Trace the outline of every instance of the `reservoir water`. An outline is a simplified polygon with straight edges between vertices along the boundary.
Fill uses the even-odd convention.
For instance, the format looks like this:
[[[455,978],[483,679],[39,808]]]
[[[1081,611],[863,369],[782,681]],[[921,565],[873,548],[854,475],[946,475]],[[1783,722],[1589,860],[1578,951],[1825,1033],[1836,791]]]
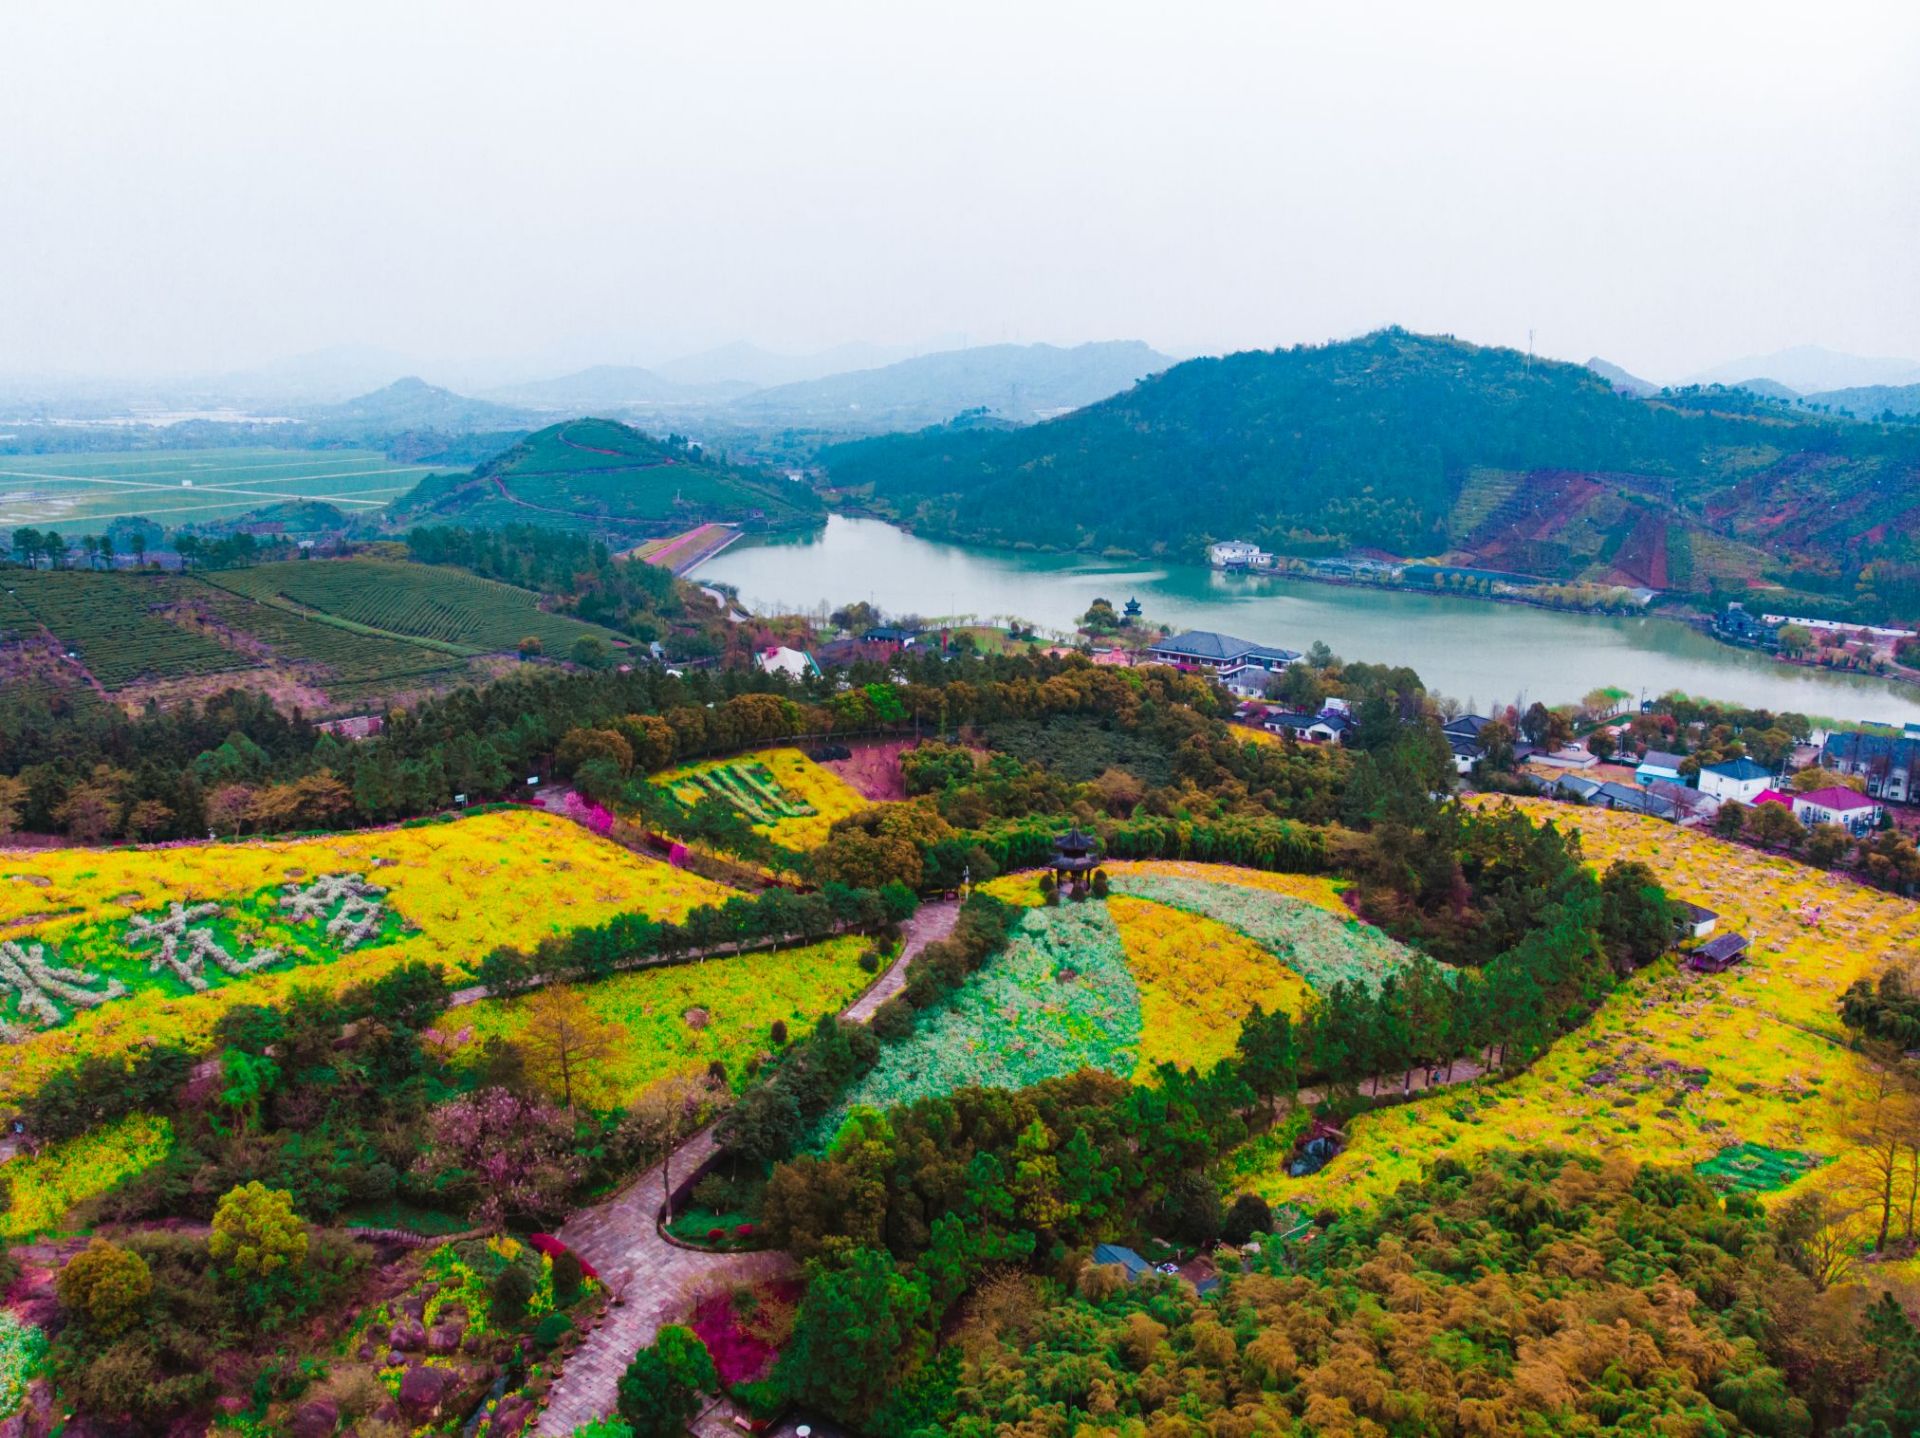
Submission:
[[[1675,689],[1699,696],[1841,720],[1920,721],[1920,688],[1782,665],[1757,653],[1727,646],[1674,620],[1561,613],[1523,606],[1215,571],[1203,566],[988,550],[927,540],[880,521],[836,516],[811,536],[739,543],[699,568],[698,578],[734,584],[747,606],[761,612],[808,612],[866,599],[892,614],[970,618],[982,623],[1012,615],[1049,629],[1070,630],[1093,598],[1139,598],[1148,621],[1219,632],[1301,650],[1322,639],[1345,659],[1411,665],[1431,688],[1480,708],[1513,701],[1572,702],[1598,686],[1613,685],[1650,697]]]

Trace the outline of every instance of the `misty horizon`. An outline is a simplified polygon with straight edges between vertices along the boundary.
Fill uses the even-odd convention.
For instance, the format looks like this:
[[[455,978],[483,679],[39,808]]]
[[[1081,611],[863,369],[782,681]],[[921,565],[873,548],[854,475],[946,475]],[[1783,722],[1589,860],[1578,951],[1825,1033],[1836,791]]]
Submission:
[[[969,8],[964,16],[853,5],[679,14],[604,7],[530,19],[516,7],[167,11],[105,3],[14,12],[0,166],[13,206],[0,235],[0,374],[215,375],[357,345],[452,369],[648,364],[741,341],[799,356],[854,342],[907,352],[960,336],[972,344],[1138,339],[1177,357],[1326,341],[1394,324],[1576,361],[1597,355],[1661,383],[1743,356],[1812,343],[1866,356],[1920,356],[1920,282],[1910,261],[1920,229],[1920,13],[1864,4],[1809,20],[1797,6],[1613,7],[1604,19],[1511,5],[1465,13],[1408,5],[1319,15],[1242,8],[1180,18],[1150,7]]]

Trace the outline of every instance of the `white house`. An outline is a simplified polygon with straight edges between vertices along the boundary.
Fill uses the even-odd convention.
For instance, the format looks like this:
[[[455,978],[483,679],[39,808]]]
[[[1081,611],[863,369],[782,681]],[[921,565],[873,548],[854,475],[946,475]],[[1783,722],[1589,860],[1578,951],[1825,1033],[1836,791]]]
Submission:
[[[1880,822],[1884,810],[1879,802],[1852,789],[1834,786],[1794,796],[1792,807],[1795,815],[1807,828],[1822,824],[1838,824],[1857,837],[1863,836]]]
[[[1702,767],[1699,774],[1698,787],[1701,792],[1723,800],[1731,800],[1747,804],[1753,803],[1759,794],[1771,786],[1774,777],[1769,770],[1752,759],[1742,758]]]
[[[1246,541],[1232,540],[1213,544],[1209,548],[1209,561],[1215,568],[1245,568],[1262,562],[1268,557],[1255,544]]]
[[[783,646],[767,646],[756,653],[755,664],[764,673],[782,673],[795,680],[803,679],[811,675],[819,675],[820,671],[811,656],[807,652]]]

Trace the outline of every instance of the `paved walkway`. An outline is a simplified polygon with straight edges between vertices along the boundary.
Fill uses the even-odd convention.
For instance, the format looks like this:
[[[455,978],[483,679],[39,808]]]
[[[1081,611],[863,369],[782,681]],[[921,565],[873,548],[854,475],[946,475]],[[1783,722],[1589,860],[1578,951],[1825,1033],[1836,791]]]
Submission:
[[[684,1315],[696,1294],[704,1289],[790,1273],[793,1260],[779,1252],[716,1254],[677,1247],[660,1237],[655,1220],[665,1196],[662,1168],[656,1165],[611,1199],[571,1215],[556,1235],[596,1269],[615,1295],[604,1320],[568,1359],[534,1431],[557,1438],[614,1411],[618,1380],[635,1353],[651,1342],[661,1326]],[[952,932],[960,905],[951,901],[923,905],[909,922],[900,955],[867,993],[845,1011],[846,1018],[865,1023],[884,1000],[904,987],[907,964],[924,945]],[[667,1161],[675,1181],[709,1158],[717,1149],[711,1127],[683,1143]]]

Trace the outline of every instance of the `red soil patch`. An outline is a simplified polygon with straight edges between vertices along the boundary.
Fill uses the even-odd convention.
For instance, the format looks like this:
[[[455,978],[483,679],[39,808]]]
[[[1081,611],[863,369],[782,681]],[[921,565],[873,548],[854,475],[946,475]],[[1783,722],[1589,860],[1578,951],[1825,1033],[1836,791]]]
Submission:
[[[735,1309],[733,1291],[725,1291],[707,1296],[696,1306],[690,1326],[706,1345],[713,1358],[722,1386],[757,1380],[769,1370],[777,1353],[776,1347],[745,1331],[745,1324]],[[756,1285],[754,1291],[760,1302],[796,1306],[803,1290],[798,1280],[782,1280]]]
[[[905,739],[854,741],[847,746],[853,751],[848,759],[827,761],[824,765],[866,798],[878,802],[902,801],[908,797],[899,763],[900,754],[914,746],[914,741]]]

